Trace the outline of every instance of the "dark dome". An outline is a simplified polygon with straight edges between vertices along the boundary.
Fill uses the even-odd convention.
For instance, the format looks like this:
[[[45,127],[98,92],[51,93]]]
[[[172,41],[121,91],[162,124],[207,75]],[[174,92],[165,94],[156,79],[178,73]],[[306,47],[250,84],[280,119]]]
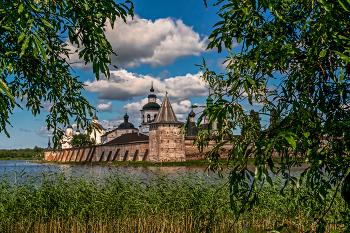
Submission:
[[[77,128],[76,132],[80,132],[79,128],[78,130]]]
[[[129,116],[128,117],[127,112],[124,116],[124,122],[119,125],[118,129],[135,129],[134,125],[132,123],[128,122]]]
[[[158,103],[154,102],[150,102],[148,103],[143,106],[143,110],[158,110],[160,109],[160,105]]]
[[[194,110],[191,110],[190,114],[189,112],[189,117],[195,117],[196,114],[192,111]]]
[[[99,118],[95,115],[92,119],[94,120],[95,119],[99,120],[97,119]]]
[[[72,126],[70,124],[67,128],[68,130],[68,128],[72,128]]]
[[[134,129],[135,128],[133,124],[129,122],[124,122],[120,124],[118,128],[119,129]]]
[[[158,97],[154,94],[150,94],[149,96],[148,94],[148,98],[156,98]]]

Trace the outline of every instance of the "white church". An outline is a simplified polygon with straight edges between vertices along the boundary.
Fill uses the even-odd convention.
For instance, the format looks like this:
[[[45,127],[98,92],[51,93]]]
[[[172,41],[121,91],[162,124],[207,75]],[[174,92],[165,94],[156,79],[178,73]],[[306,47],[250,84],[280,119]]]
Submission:
[[[128,133],[132,133],[139,132],[145,135],[149,136],[149,123],[152,123],[155,119],[161,106],[156,102],[158,97],[154,94],[153,81],[148,98],[148,103],[144,105],[141,110],[141,124],[138,129],[129,121],[129,117],[127,113],[124,116],[124,122],[117,127],[114,126],[113,129],[106,130],[99,122],[95,112],[94,118],[93,116],[92,121],[93,130],[89,137],[95,139],[97,145],[104,144],[124,134]],[[73,135],[77,135],[81,133],[78,128],[73,134],[73,128],[70,124],[66,129],[65,134],[61,141],[62,149],[71,148],[70,143],[73,138]],[[85,129],[85,135],[87,132]]]

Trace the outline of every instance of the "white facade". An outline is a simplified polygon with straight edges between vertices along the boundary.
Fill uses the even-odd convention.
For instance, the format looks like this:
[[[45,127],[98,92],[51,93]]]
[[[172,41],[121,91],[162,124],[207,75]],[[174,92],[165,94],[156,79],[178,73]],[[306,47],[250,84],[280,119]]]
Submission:
[[[71,143],[71,142],[73,138],[73,130],[72,126],[69,125],[66,130],[65,133],[65,135],[63,136],[61,141],[62,149],[72,148]],[[79,133],[81,132],[77,130],[75,133],[75,135],[81,134]]]
[[[101,137],[101,144],[104,144],[124,134],[129,133],[134,133],[140,131],[137,129],[116,129],[111,131],[106,133],[106,134]]]
[[[96,142],[96,144],[101,144],[102,140],[101,141],[102,134],[103,136],[106,132],[106,131],[103,127],[103,126],[98,123],[98,119],[96,115],[95,115],[92,120],[93,129],[90,135],[90,138],[94,139]],[[85,130],[85,134],[88,134],[87,130]]]
[[[139,126],[139,130],[142,134],[149,135],[149,127],[148,123],[153,122],[155,119],[157,115],[160,108],[159,104],[156,103],[157,99],[156,95],[154,94],[153,83],[152,81],[152,86],[150,90],[151,94],[148,97],[148,103],[145,105],[144,105],[142,110],[140,110],[141,112],[141,125]]]

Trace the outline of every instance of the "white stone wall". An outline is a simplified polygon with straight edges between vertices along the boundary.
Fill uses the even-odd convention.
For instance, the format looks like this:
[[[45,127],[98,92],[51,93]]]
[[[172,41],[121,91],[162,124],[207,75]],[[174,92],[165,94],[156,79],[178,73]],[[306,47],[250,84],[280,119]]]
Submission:
[[[150,115],[150,121],[154,120],[154,117],[157,113],[158,115],[158,110],[141,110],[141,124],[143,123],[147,123],[147,115]],[[144,115],[144,119],[143,117]]]

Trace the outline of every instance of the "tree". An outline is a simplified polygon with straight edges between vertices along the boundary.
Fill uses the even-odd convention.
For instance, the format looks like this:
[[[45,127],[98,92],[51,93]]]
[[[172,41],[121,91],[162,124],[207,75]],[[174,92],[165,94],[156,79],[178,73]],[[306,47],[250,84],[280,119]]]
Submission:
[[[234,148],[229,155],[236,165],[232,170],[230,180],[231,194],[231,204],[237,216],[249,210],[259,199],[259,191],[264,182],[272,183],[268,168],[276,175],[284,175],[286,184],[281,188],[281,192],[288,186],[296,187],[305,183],[311,194],[300,201],[307,201],[311,198],[326,206],[323,210],[310,209],[309,227],[317,227],[317,231],[322,232],[327,222],[325,218],[331,209],[334,198],[342,188],[344,196],[348,192],[350,159],[349,155],[350,145],[340,137],[349,138],[350,130],[349,102],[350,86],[349,80],[350,44],[350,24],[349,5],[347,1],[335,1],[283,0],[279,1],[265,0],[219,0],[216,4],[221,6],[218,14],[222,19],[215,24],[215,28],[211,34],[208,49],[217,48],[220,53],[225,47],[229,54],[225,62],[226,72],[218,74],[208,69],[204,60],[201,68],[204,72],[203,77],[209,84],[213,92],[212,96],[216,100],[223,98],[226,102],[221,108],[217,101],[210,109],[212,120],[222,121],[228,112],[230,116],[229,126],[219,128],[219,135],[201,135],[197,141],[199,149],[203,149],[211,139],[219,144],[208,155],[212,162],[210,169],[218,169],[219,146],[225,143],[232,143]],[[259,111],[260,115],[272,116],[275,120],[268,130],[262,132],[260,136],[252,140],[243,139],[235,137],[225,141],[224,137],[230,130],[235,130],[245,122],[249,115],[241,105],[247,101],[252,105],[256,102],[263,105]],[[300,156],[311,165],[298,177],[292,176],[288,171],[293,167],[301,164]],[[256,173],[248,172],[247,159],[253,155],[255,156]],[[234,53],[230,50],[236,40],[241,47],[240,53]],[[272,156],[276,151],[281,158],[277,168]],[[350,216],[349,208],[343,217]],[[331,189],[335,190],[334,196],[330,196]]]
[[[54,147],[56,148],[63,134],[57,125],[61,124],[65,126],[69,124],[69,117],[75,117],[74,121],[82,128],[90,126],[88,118],[92,116],[92,107],[89,103],[80,93],[84,86],[73,73],[69,57],[72,53],[78,53],[80,58],[84,60],[85,64],[92,63],[93,72],[98,80],[100,72],[106,76],[110,76],[109,68],[111,61],[110,56],[117,56],[106,38],[104,26],[108,23],[113,27],[114,23],[117,18],[125,21],[128,14],[133,15],[133,5],[129,0],[124,4],[118,4],[111,0],[101,1],[95,0],[7,0],[0,3],[0,131],[11,137],[5,128],[10,124],[9,117],[15,107],[20,107],[15,98],[22,100],[26,97],[26,108],[31,111],[34,116],[40,113],[43,106],[43,101],[51,102],[52,106],[46,120],[48,129],[54,128]],[[72,51],[69,46],[79,48]]]
[[[95,145],[96,143],[95,139],[89,137],[89,135],[83,134],[77,134],[79,135],[74,135],[72,140],[70,144],[71,144],[72,147],[86,146],[89,145]]]
[[[261,134],[262,128],[261,130],[261,125],[260,120],[259,113],[254,111],[255,110],[251,110],[249,115],[243,120],[241,122],[241,135],[245,137],[247,139],[257,139]]]

